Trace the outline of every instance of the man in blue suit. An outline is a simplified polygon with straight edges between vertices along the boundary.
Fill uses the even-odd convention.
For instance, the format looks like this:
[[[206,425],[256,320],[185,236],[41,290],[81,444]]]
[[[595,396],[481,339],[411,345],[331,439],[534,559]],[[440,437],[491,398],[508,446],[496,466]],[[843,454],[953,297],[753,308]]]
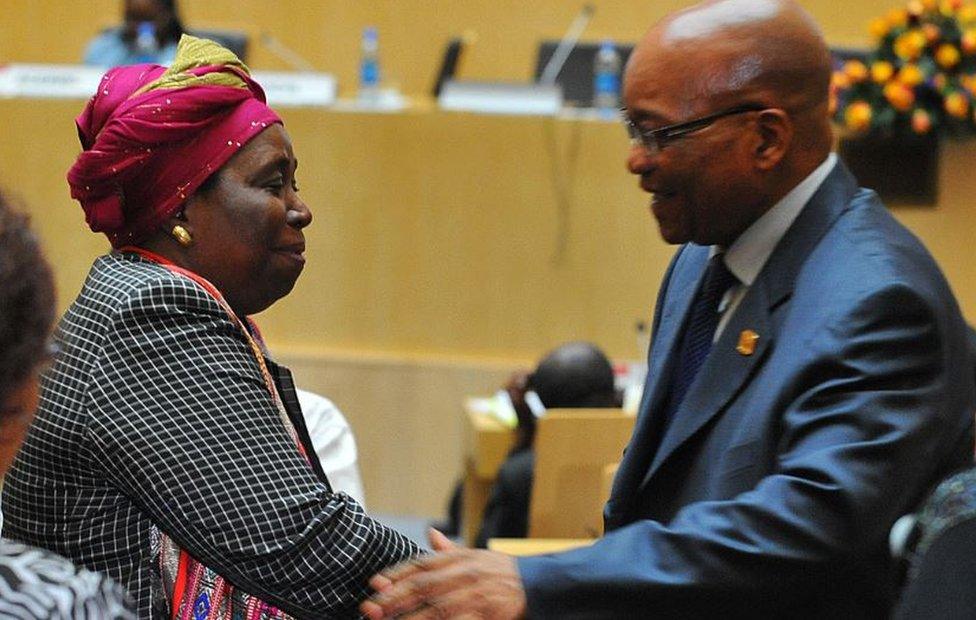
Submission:
[[[439,554],[388,571],[372,580],[379,593],[362,608],[374,618],[416,608],[418,618],[474,613],[483,617],[761,617],[867,618],[887,615],[893,600],[886,535],[897,516],[908,511],[942,475],[971,458],[972,417],[976,404],[965,326],[947,283],[920,242],[893,219],[872,191],[862,190],[833,153],[828,107],[830,56],[818,28],[803,10],[788,0],[724,0],[704,3],[667,17],[649,31],[633,53],[625,75],[626,117],[634,143],[627,164],[653,198],[650,206],[666,241],[682,245],[669,268],[658,299],[644,400],[605,511],[607,535],[589,548],[559,554],[515,559],[485,551],[451,550],[435,537]]]

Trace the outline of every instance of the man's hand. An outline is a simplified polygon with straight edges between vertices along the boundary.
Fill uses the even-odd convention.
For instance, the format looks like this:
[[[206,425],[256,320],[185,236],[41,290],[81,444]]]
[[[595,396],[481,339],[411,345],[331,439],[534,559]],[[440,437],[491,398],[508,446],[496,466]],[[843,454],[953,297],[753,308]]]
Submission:
[[[429,530],[430,546],[439,553],[415,558],[386,570],[371,579],[370,584],[378,593],[361,605],[361,611],[373,620],[392,617],[421,618],[484,618],[513,619],[525,617],[526,599],[514,558],[500,553],[458,547],[436,530]]]

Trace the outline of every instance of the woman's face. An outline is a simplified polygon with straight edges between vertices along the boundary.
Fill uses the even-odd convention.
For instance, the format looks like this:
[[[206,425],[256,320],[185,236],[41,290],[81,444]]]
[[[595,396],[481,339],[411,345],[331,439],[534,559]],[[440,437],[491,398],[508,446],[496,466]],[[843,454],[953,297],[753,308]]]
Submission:
[[[289,137],[281,125],[274,124],[250,141],[217,172],[217,181],[207,189],[198,192],[187,202],[185,226],[194,239],[185,253],[187,267],[206,278],[220,290],[236,313],[241,317],[262,311],[291,291],[304,266],[305,241],[302,229],[310,224],[313,215],[299,196],[295,175],[297,164]]]

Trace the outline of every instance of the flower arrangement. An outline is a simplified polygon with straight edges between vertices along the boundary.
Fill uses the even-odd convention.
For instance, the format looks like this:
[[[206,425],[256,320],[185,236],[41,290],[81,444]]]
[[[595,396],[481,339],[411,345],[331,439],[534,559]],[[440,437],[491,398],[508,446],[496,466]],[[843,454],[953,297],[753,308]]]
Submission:
[[[895,9],[871,22],[870,30],[878,45],[866,61],[848,60],[834,72],[831,87],[831,102],[834,119],[854,135],[865,133],[923,135],[933,132],[955,135],[976,134],[974,107],[976,100],[976,6],[959,0],[911,0],[904,9]]]

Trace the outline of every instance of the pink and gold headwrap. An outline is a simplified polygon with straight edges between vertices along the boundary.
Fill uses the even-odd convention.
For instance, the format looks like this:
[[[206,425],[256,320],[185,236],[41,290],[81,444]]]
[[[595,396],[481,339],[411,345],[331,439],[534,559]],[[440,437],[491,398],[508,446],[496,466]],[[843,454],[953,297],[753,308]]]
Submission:
[[[76,121],[83,150],[67,174],[72,197],[80,202],[91,230],[105,233],[114,247],[139,242],[172,216],[211,174],[221,168],[234,153],[269,125],[282,121],[267,105],[263,89],[251,79],[248,69],[232,52],[210,41],[183,35],[171,68],[147,64],[114,68],[105,74],[97,91]]]

